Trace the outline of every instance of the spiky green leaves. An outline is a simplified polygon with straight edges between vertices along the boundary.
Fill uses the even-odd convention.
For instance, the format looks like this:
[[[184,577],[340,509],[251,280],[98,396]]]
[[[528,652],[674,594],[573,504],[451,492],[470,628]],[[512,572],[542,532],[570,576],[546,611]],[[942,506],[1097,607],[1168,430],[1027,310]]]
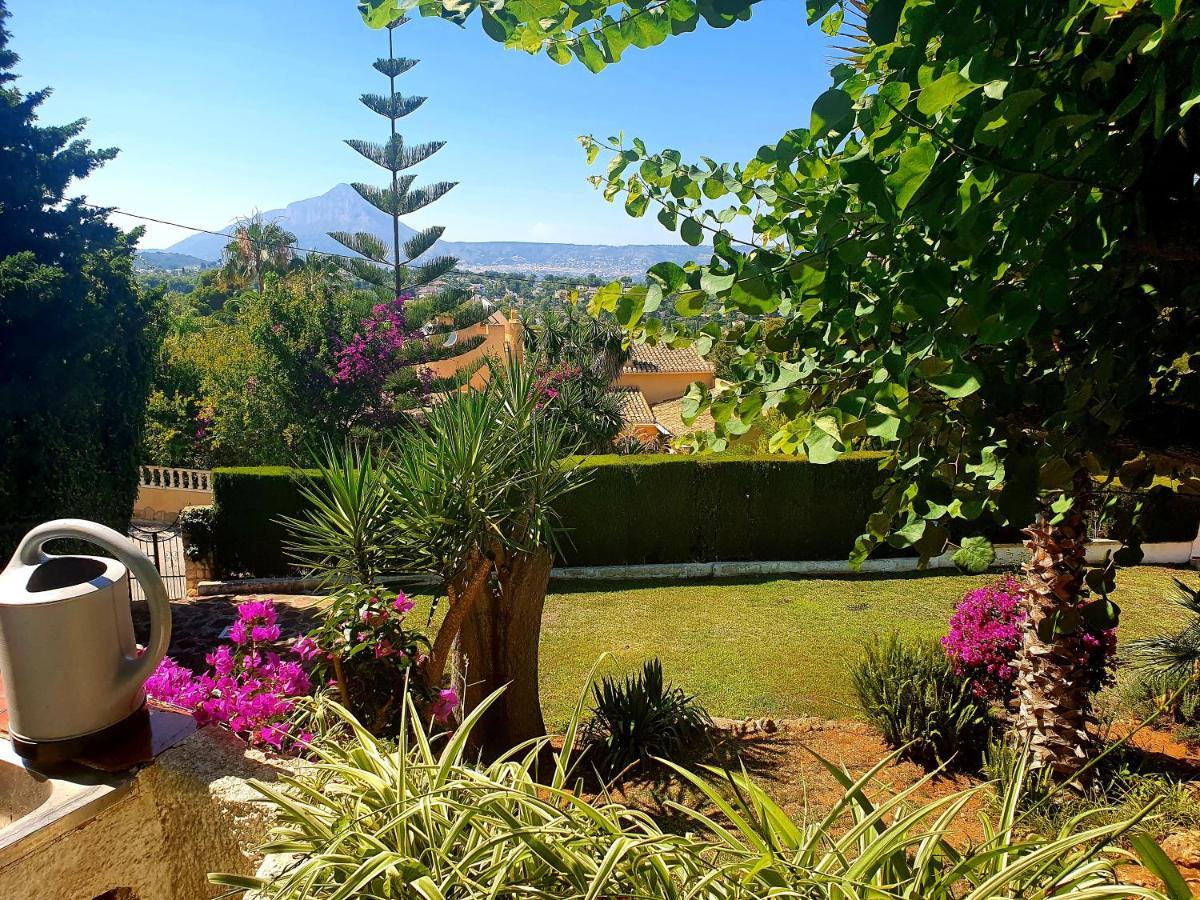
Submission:
[[[363,94],[360,98],[361,102],[369,109],[390,120],[399,120],[419,108],[428,98],[416,96],[406,97],[397,93],[389,95],[373,94]]]
[[[378,210],[393,216],[402,214],[403,207],[408,190],[416,176],[411,174],[398,178],[397,187],[380,188],[369,184],[355,182],[350,185],[361,197]]]
[[[429,250],[444,232],[444,226],[432,226],[419,232],[403,244],[403,248],[406,258],[406,262],[410,263]]]
[[[413,68],[419,61],[415,59],[390,57],[377,59],[373,67],[382,74],[391,78],[398,77]]]
[[[386,263],[389,250],[388,245],[373,234],[363,232],[353,233],[337,231],[328,235],[351,251],[378,263]]]
[[[398,172],[419,164],[441,149],[445,144],[444,140],[408,146],[401,135],[393,135],[386,144],[382,144],[355,139],[346,140],[347,145],[378,166],[393,172]]]

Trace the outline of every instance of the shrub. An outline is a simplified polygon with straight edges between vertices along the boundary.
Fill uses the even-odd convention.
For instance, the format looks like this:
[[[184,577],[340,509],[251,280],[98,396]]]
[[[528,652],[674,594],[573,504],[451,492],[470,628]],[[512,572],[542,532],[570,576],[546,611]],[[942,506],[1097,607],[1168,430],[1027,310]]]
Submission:
[[[1130,642],[1127,655],[1130,664],[1138,670],[1132,689],[1136,699],[1169,703],[1169,712],[1176,722],[1190,726],[1200,725],[1200,682],[1196,677],[1200,662],[1200,583],[1193,587],[1181,579],[1175,579],[1174,602],[1192,615],[1190,620],[1178,630]]]
[[[953,665],[936,641],[905,642],[894,635],[868,643],[862,658],[851,670],[852,682],[867,719],[882,733],[889,746],[900,748],[902,755],[926,766],[953,764],[962,768],[973,768],[979,763],[993,729],[987,703],[975,694],[969,680],[956,673]]]
[[[881,479],[877,454],[850,454],[828,465],[817,466],[799,458],[719,454],[655,454],[591,456],[582,458],[581,467],[590,480],[557,506],[569,535],[561,554],[565,565],[610,565],[755,560],[791,560],[846,559],[877,503],[873,494]]]
[[[321,763],[275,785],[253,784],[274,808],[278,824],[262,854],[287,853],[295,861],[276,877],[210,876],[211,881],[271,900],[324,900],[336,897],[686,897],[703,900],[782,896],[823,897],[901,896],[940,900],[962,897],[1049,897],[1080,893],[1099,900],[1160,894],[1122,882],[1116,865],[1127,860],[1109,845],[1144,819],[1146,808],[1112,824],[1071,823],[1052,835],[1015,837],[1019,783],[989,819],[980,842],[965,842],[962,835],[979,831],[972,799],[989,789],[982,784],[920,805],[911,802],[929,778],[897,794],[874,783],[891,756],[857,780],[826,762],[846,788],[826,817],[790,817],[744,774],[701,775],[676,767],[677,776],[697,787],[722,815],[718,818],[699,809],[670,804],[693,825],[684,835],[665,832],[650,816],[613,801],[607,792],[593,798],[571,791],[573,737],[581,701],[561,751],[553,751],[547,738],[525,752],[483,766],[468,757],[470,734],[497,693],[470,714],[453,739],[443,745],[428,741],[412,706],[397,743],[375,739],[336,705],[331,711],[353,738],[318,739],[313,748]],[[1181,884],[1179,873],[1152,845],[1144,856],[1149,868]],[[552,759],[542,782],[534,775],[546,755]]]
[[[292,720],[296,698],[307,694],[313,686],[303,664],[312,660],[310,642],[303,638],[294,641],[286,651],[294,660],[281,655],[281,632],[271,600],[242,603],[230,632],[230,644],[219,646],[206,657],[211,670],[197,674],[166,657],[145,684],[149,697],[189,710],[200,724],[214,723],[224,725],[253,744],[261,744],[279,751],[307,745],[313,735],[296,730]]]
[[[333,596],[321,626],[306,637],[318,680],[335,688],[343,702],[373,734],[393,735],[400,729],[406,692],[412,692],[422,708],[428,708],[433,718],[444,725],[458,704],[457,694],[451,689],[434,692],[428,689],[419,668],[429,650],[429,641],[423,633],[409,627],[408,616],[415,604],[406,595],[368,586],[356,585],[340,591]]]
[[[281,520],[296,517],[310,507],[301,492],[304,476],[316,476],[316,472],[276,466],[214,469],[212,480],[214,498],[213,513],[216,565],[223,575],[243,574],[258,577],[290,574],[294,568],[283,547],[290,533]]]
[[[583,727],[583,745],[586,749],[588,763],[606,780],[617,776],[634,765],[653,766],[655,757],[680,761],[711,724],[711,719],[697,700],[676,686],[665,684],[661,662],[656,658],[645,662],[641,672],[622,678],[606,677],[593,686],[593,702],[590,719]]]
[[[1010,577],[967,592],[952,614],[949,633],[940,641],[957,674],[968,679],[975,695],[988,700],[1005,701],[1009,699],[1016,674],[1015,661],[1022,644],[1022,625],[1025,615],[1022,605],[1022,585],[1015,579]],[[1116,630],[1092,631],[1085,624],[1075,639],[1079,653],[1087,658],[1090,681],[1089,689],[1094,692],[1111,682],[1115,662]]]
[[[1189,785],[1156,767],[1155,761],[1130,744],[1119,742],[1103,746],[1085,776],[1057,784],[1049,770],[1033,771],[1028,768],[1019,748],[1010,739],[997,739],[989,745],[982,768],[994,788],[996,803],[1014,795],[1019,797],[1018,812],[1025,830],[1050,833],[1069,826],[1072,820],[1085,815],[1092,824],[1117,822],[1142,809],[1153,806],[1155,815],[1145,821],[1141,829],[1157,837],[1174,832],[1196,829],[1200,824],[1200,804]]]
[[[1021,623],[1025,617],[1021,607],[1021,586],[1012,577],[966,592],[951,616],[949,633],[940,641],[951,661],[956,673],[970,680],[974,693],[980,697],[996,700],[1007,697],[1016,673],[1012,664],[1021,646]]]
[[[206,559],[211,556],[214,544],[213,525],[213,506],[187,506],[182,509],[178,518],[179,527],[184,546],[184,552],[190,560]]]

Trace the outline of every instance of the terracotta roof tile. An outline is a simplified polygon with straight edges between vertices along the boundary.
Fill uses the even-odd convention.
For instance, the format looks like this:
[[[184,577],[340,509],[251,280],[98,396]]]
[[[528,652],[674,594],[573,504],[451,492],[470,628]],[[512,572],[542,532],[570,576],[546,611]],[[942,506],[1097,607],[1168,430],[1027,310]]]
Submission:
[[[609,389],[618,399],[622,421],[628,424],[653,424],[656,420],[645,397],[640,390],[634,387],[614,387]]]
[[[691,425],[684,424],[682,416],[682,398],[656,404],[652,409],[652,413],[656,420],[674,436],[679,436],[695,432],[710,432],[714,430],[715,424],[710,413],[706,411],[700,414]]]
[[[716,371],[713,366],[691,348],[675,350],[663,345],[635,345],[630,348],[630,356],[624,367],[626,373],[708,373]]]

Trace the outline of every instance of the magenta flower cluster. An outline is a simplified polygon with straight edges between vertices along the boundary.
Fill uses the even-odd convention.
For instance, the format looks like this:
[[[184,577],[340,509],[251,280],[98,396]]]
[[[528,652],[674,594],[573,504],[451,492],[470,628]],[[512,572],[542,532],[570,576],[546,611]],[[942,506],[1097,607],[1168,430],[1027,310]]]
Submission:
[[[950,620],[950,630],[941,642],[957,673],[971,680],[973,692],[978,696],[990,699],[1002,699],[1008,692],[1016,674],[1012,664],[1021,645],[1021,625],[1025,614],[1021,606],[1021,586],[1014,578],[1007,579],[967,592],[959,603]]]
[[[535,373],[535,378],[533,390],[540,398],[536,404],[539,409],[557,399],[560,393],[560,388],[563,383],[577,379],[581,376],[582,371],[579,366],[563,361],[550,368],[539,366]]]
[[[358,331],[337,350],[335,357],[336,370],[331,377],[335,384],[366,382],[379,386],[393,369],[396,355],[408,339],[405,321],[405,305],[409,297],[405,294],[390,302],[375,305],[370,316],[361,320]]]
[[[252,743],[278,750],[294,750],[312,741],[311,733],[297,731],[291,721],[296,699],[309,693],[313,686],[304,664],[311,662],[321,653],[315,641],[305,636],[292,643],[285,657],[276,648],[281,636],[272,600],[245,602],[238,607],[237,618],[229,631],[231,643],[219,646],[205,657],[210,669],[198,674],[166,657],[146,683],[148,696],[191,711],[199,724],[221,723]]]
[[[1025,614],[1022,604],[1022,586],[1016,579],[1010,577],[966,593],[951,616],[949,633],[942,639],[942,644],[957,673],[969,679],[974,693],[983,698],[1002,701],[1009,697],[1016,674],[1014,664],[1022,643],[1022,631]],[[1098,690],[1112,680],[1112,670],[1115,665],[1116,629],[1096,632],[1083,628],[1074,637],[1079,661],[1088,671],[1090,691]]]

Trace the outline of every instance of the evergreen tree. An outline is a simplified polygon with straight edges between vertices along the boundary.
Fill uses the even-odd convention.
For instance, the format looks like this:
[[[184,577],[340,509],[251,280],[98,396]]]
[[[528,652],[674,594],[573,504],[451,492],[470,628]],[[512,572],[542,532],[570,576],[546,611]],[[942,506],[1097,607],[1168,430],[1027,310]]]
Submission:
[[[419,290],[437,281],[456,269],[457,259],[440,254],[418,263],[434,246],[443,233],[443,226],[431,226],[401,241],[401,218],[434,202],[455,186],[456,182],[440,182],[414,188],[415,173],[401,174],[432,156],[445,145],[441,140],[409,145],[398,131],[397,122],[422,106],[427,98],[401,95],[396,89],[396,80],[420,61],[394,55],[394,30],[410,21],[402,14],[387,22],[388,56],[377,60],[373,67],[389,80],[386,94],[363,94],[359,100],[368,108],[389,121],[388,142],[381,144],[351,138],[345,143],[390,174],[390,184],[383,187],[353,182],[352,187],[363,199],[392,218],[392,244],[369,233],[330,232],[330,236],[362,258],[346,260],[346,269],[356,278],[374,287],[382,296],[404,303],[401,316],[392,308],[382,314],[385,327],[404,328],[403,342],[396,341],[395,369],[388,378],[387,389],[400,407],[421,405],[430,391],[451,389],[463,383],[479,365],[461,367],[456,376],[445,379],[427,378],[422,370],[433,361],[461,356],[478,347],[483,337],[458,342],[457,331],[486,319],[489,311],[464,288],[447,286],[417,300]],[[379,316],[375,321],[363,323],[369,329],[380,328]]]
[[[8,48],[7,8],[0,0],[0,556],[7,559],[19,537],[39,522],[66,515],[94,519],[121,529],[129,520],[136,494],[146,404],[158,337],[156,309],[161,293],[138,290],[131,263],[137,234],[125,234],[107,223],[105,213],[89,207],[82,198],[64,199],[69,186],[114,156],[116,150],[95,150],[81,137],[83,119],[63,126],[38,126],[35,115],[50,89],[23,93],[13,85],[18,56]]]

